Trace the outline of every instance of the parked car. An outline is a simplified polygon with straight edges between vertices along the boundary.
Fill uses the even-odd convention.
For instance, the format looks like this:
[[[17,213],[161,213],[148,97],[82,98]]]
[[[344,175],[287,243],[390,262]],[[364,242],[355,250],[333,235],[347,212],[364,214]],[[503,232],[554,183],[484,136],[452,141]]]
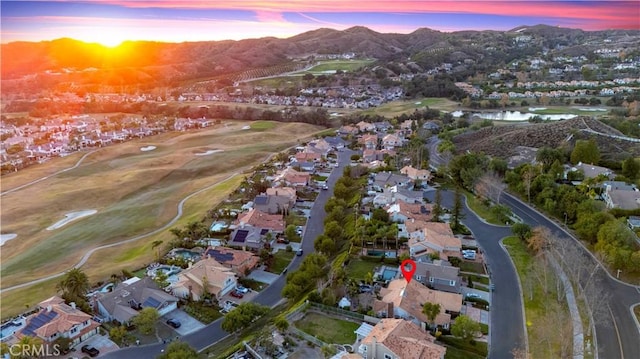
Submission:
[[[373,291],[373,288],[369,285],[360,285],[359,290],[360,293],[369,293]]]
[[[327,190],[330,188],[326,185],[323,185],[322,188],[322,190]]]
[[[179,328],[181,325],[180,321],[176,319],[172,318],[166,321],[167,324],[174,328]]]
[[[240,293],[245,294],[249,292],[249,289],[245,287],[241,286],[237,286],[235,290],[236,291]]]
[[[291,242],[287,239],[283,237],[279,237],[281,238],[278,238],[277,243],[288,244]]]
[[[301,256],[303,255],[303,251],[302,249],[298,249],[296,253],[297,256]]]
[[[230,295],[233,297],[242,299],[244,295],[241,293],[235,290],[233,291],[232,291]]]
[[[466,298],[481,298],[479,294],[473,293],[467,293],[466,296]]]
[[[99,355],[99,350],[94,347],[92,347],[88,345],[84,345],[81,349],[82,352],[87,354],[91,357],[95,357]]]

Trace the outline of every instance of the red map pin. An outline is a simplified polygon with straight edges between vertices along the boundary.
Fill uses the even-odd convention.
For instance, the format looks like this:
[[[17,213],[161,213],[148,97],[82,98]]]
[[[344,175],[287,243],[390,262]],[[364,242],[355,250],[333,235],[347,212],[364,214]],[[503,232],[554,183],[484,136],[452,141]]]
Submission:
[[[412,259],[407,259],[402,262],[401,267],[402,268],[400,268],[408,284],[410,282],[416,270],[416,264]],[[411,267],[408,270],[407,267]]]

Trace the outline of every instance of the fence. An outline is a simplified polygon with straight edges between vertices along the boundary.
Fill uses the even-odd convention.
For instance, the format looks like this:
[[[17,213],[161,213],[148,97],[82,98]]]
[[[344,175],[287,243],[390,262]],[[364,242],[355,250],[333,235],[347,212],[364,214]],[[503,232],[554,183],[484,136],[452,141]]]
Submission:
[[[318,303],[310,302],[310,307],[327,313],[339,315],[344,316],[350,318],[354,320],[363,321],[365,320],[365,316],[363,314],[357,313],[339,308],[335,307],[328,306]]]
[[[317,338],[306,333],[298,329],[293,326],[289,326],[288,330],[293,333],[297,335],[310,342],[311,342],[320,347],[327,345],[327,344]]]

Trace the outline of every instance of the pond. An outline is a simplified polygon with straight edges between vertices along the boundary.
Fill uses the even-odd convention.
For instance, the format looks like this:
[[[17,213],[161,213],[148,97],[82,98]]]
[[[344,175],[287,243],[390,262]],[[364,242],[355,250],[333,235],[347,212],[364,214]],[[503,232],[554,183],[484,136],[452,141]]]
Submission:
[[[538,114],[526,112],[522,113],[519,111],[502,111],[498,112],[492,112],[474,113],[471,117],[477,117],[482,119],[486,119],[496,121],[510,121],[519,122],[527,121],[533,117],[538,116],[544,120],[556,121],[561,120],[571,119],[577,117],[577,115],[571,114]]]

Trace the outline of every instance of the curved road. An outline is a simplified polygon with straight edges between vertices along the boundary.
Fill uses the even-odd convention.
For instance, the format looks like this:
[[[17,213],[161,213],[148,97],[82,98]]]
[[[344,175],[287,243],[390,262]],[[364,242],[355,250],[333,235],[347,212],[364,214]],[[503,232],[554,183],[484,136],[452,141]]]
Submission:
[[[58,171],[52,174],[27,183],[11,189],[0,193],[0,197],[6,194],[11,193],[16,191],[27,187],[57,175],[64,172],[77,168],[83,161],[86,157],[98,150],[92,150],[84,155],[78,160],[74,166]]]
[[[313,243],[316,237],[323,232],[325,214],[324,207],[327,201],[332,196],[331,191],[325,191],[321,190],[311,210],[309,219],[305,230],[302,242],[303,256],[296,256],[287,268],[289,272],[298,268],[306,256],[314,251]],[[204,327],[180,338],[200,352],[230,335],[221,328],[222,317]],[[138,347],[129,347],[103,355],[102,358],[125,359],[134,359],[154,357],[160,354],[167,344],[157,343]],[[280,277],[256,296],[254,302],[271,307],[275,306],[283,300],[281,293],[286,281],[285,275]],[[338,152],[339,166],[333,170],[326,182],[331,189],[342,174],[344,167],[350,163],[350,157],[354,152],[346,149],[342,152]]]

